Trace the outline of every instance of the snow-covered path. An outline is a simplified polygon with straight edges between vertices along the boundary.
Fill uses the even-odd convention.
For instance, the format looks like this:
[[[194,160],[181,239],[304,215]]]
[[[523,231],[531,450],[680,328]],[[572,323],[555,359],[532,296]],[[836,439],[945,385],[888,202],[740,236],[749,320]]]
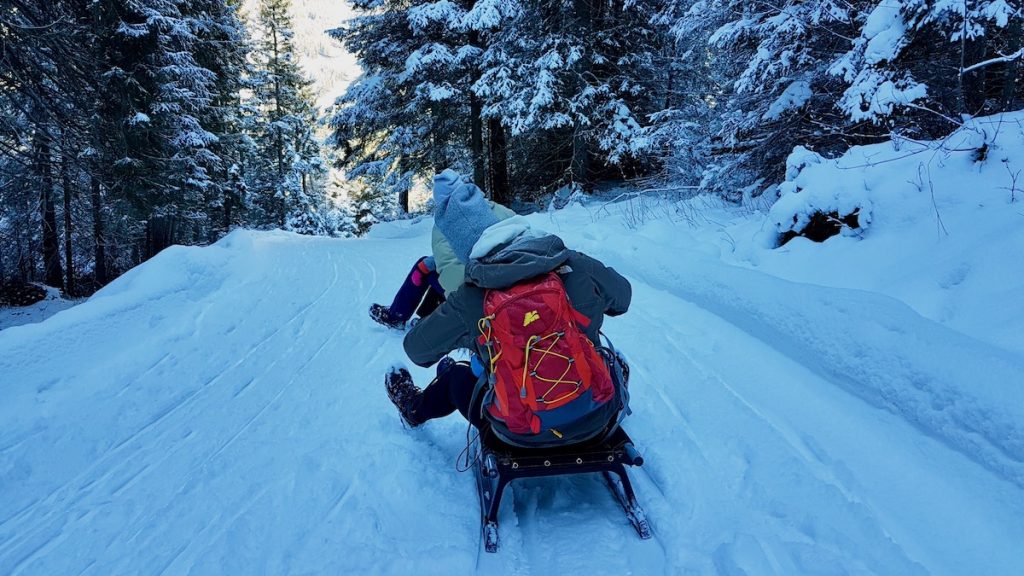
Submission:
[[[671,268],[691,282],[674,281],[643,239],[612,245],[600,228],[573,221],[559,230],[571,244],[609,262],[634,281],[632,312],[607,323],[606,330],[633,364],[633,416],[626,424],[648,462],[632,474],[653,526],[655,539],[640,542],[598,478],[545,479],[515,483],[501,513],[502,550],[494,556],[481,553],[474,479],[453,469],[465,441],[465,424],[455,416],[411,432],[402,428],[381,387],[382,374],[391,363],[404,362],[400,334],[382,329],[365,316],[370,302],[387,300],[406,269],[428,246],[429,221],[387,225],[370,240],[346,241],[240,231],[212,248],[171,248],[85,303],[39,324],[0,331],[0,494],[0,574],[457,574],[478,571],[490,574],[1012,574],[1024,572],[1024,493],[1015,438],[987,431],[930,433],[929,423],[962,422],[955,410],[909,411],[898,393],[884,406],[834,373],[818,348],[803,348],[766,314],[739,314],[749,302],[738,293],[711,296],[700,287],[734,273],[754,293],[773,295],[772,277],[680,256]],[[988,361],[997,376],[1024,367],[1024,359],[971,342],[963,358]],[[912,340],[961,343],[919,317]],[[902,314],[882,305],[856,311],[867,318]],[[844,291],[802,285],[826,301]],[[849,351],[868,364],[876,351],[864,347]],[[937,378],[904,387],[946,389]],[[431,371],[416,369],[417,382],[426,383]],[[995,430],[1005,416],[995,406]]]

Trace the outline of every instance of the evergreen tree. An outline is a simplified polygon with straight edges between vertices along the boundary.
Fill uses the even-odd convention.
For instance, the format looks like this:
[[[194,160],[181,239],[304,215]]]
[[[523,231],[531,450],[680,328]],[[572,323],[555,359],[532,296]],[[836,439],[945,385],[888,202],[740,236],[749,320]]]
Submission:
[[[205,202],[209,223],[209,234],[213,239],[244,222],[247,189],[243,174],[246,166],[253,161],[254,153],[252,140],[245,132],[246,119],[242,102],[242,92],[247,86],[247,79],[250,74],[248,59],[250,48],[248,31],[240,16],[241,0],[192,0],[190,9],[195,15],[195,33],[198,40],[196,58],[200,65],[215,74],[210,105],[203,110],[202,123],[217,139],[209,148],[211,153],[206,158],[205,168],[211,176],[212,182],[205,195]]]
[[[238,98],[244,75],[246,33],[237,19],[236,0],[10,0],[1,4],[0,33],[4,40],[0,71],[0,177],[6,183],[0,191],[4,208],[1,234],[15,244],[0,246],[0,276],[15,275],[72,289],[83,278],[88,290],[99,286],[169,244],[210,241],[229,226],[231,204],[223,200],[244,191],[241,177],[247,165],[245,138],[241,133]],[[19,207],[35,205],[35,216]]]
[[[340,150],[340,159],[349,176],[396,194],[403,209],[408,210],[408,194],[417,176],[425,177],[453,165],[471,169],[472,113],[470,86],[475,62],[481,50],[472,44],[464,22],[467,2],[439,2],[387,0],[355,0],[354,7],[368,11],[332,33],[358,57],[364,72],[339,100],[331,124],[335,132],[332,140]]]
[[[1019,63],[1024,57],[1021,47],[1021,28],[1024,23],[1024,3],[1010,0],[935,1],[913,0],[891,0],[861,3],[861,26],[848,50],[831,65],[830,72],[848,85],[837,105],[853,120],[865,120],[876,124],[885,123],[901,113],[914,116],[913,123],[932,135],[951,128],[936,112],[952,115],[989,113],[1013,109],[1020,96]],[[940,108],[925,116],[916,104]]]
[[[211,176],[205,167],[212,162],[210,147],[217,137],[206,129],[199,118],[213,98],[214,73],[198,64],[195,58],[198,40],[195,34],[196,24],[183,9],[189,6],[170,0],[152,0],[144,4],[127,0],[101,0],[99,10],[100,35],[106,68],[101,75],[100,114],[104,122],[104,162],[113,168],[110,193],[125,203],[141,226],[134,234],[138,251],[144,259],[171,244],[196,238],[196,230],[204,216],[204,196],[211,187]]]
[[[320,145],[315,134],[317,118],[310,82],[304,75],[294,53],[290,0],[261,0],[253,54],[255,67],[251,80],[252,100],[249,104],[256,113],[251,125],[256,148],[255,161],[247,174],[260,224],[285,227],[291,223],[292,228],[308,231],[317,211],[323,207],[326,168],[320,154]]]
[[[525,137],[527,158],[517,159],[516,166],[538,154],[535,145],[562,150],[555,156],[554,181],[563,180],[559,171],[567,175],[565,179],[588,188],[595,177],[608,177],[629,167],[629,161],[646,160],[650,142],[646,118],[658,109],[664,88],[660,54],[668,38],[667,31],[653,18],[658,2],[520,0],[494,11],[507,17],[494,32],[483,57],[483,71],[473,90],[485,100],[484,115],[499,118],[510,130],[513,138]]]
[[[662,113],[661,136],[678,136],[692,144],[679,149],[704,151],[702,187],[735,201],[770,188],[783,177],[786,156],[799,144],[826,155],[840,154],[851,146],[888,137],[893,131],[923,138],[938,137],[952,129],[959,115],[1012,110],[1020,99],[1021,24],[1024,19],[1021,3],[1001,0],[956,1],[892,0],[853,2],[824,0],[755,4],[730,0],[672,1],[664,13],[676,18],[677,41],[693,47],[708,42],[709,78],[715,79],[705,92],[714,107],[705,109],[711,132],[702,137]],[[677,161],[692,166],[696,157]],[[694,71],[692,63],[682,67]]]
[[[656,2],[610,2],[537,0],[412,2],[364,0],[356,4],[368,12],[334,33],[357,55],[365,73],[341,99],[332,123],[344,166],[350,174],[398,193],[402,201],[415,180],[452,165],[474,174],[476,182],[504,201],[508,180],[517,184],[520,192],[573,181],[586,186],[596,177],[615,176],[644,165],[649,144],[645,118],[655,110],[660,86],[657,54],[667,35],[655,28],[652,12]]]

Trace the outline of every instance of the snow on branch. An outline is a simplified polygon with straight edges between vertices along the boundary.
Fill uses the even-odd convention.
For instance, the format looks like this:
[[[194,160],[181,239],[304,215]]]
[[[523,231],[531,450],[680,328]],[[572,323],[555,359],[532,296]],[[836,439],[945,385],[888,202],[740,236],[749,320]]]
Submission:
[[[961,75],[980,68],[986,67],[994,64],[1010,62],[1017,59],[1024,57],[1024,49],[1022,49],[1011,55],[1006,55],[980,62],[966,68],[961,71]]]

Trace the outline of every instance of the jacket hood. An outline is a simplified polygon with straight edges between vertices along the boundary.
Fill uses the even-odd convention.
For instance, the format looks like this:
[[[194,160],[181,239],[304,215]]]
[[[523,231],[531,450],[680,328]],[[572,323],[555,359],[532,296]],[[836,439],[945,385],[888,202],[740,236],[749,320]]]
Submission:
[[[485,289],[500,289],[509,287],[521,281],[541,275],[556,269],[563,265],[571,257],[571,251],[566,248],[561,238],[548,234],[539,234],[527,228],[523,232],[514,236],[506,242],[493,247],[483,256],[471,259],[466,268],[466,280]],[[485,232],[483,240],[489,238]]]

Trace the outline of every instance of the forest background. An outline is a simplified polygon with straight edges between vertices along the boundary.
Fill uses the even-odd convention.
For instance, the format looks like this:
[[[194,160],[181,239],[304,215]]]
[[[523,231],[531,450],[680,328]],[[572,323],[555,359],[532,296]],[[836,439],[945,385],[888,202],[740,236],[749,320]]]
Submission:
[[[348,4],[315,0],[88,0],[0,0],[0,283],[38,281],[74,296],[88,295],[169,245],[212,243],[234,228],[281,228],[305,234],[359,236],[374,223],[430,207],[412,201],[434,173],[451,166],[465,172],[493,199],[524,211],[616,185],[636,195],[655,194],[681,199],[707,193],[732,204],[765,206],[777,199],[794,148],[832,158],[859,144],[940,139],[974,117],[1024,108],[1022,3],[1008,0],[929,0],[744,2],[723,0],[356,0]],[[316,31],[325,11],[338,20]],[[987,140],[983,137],[975,152],[984,160]],[[342,71],[323,62],[342,59]]]

